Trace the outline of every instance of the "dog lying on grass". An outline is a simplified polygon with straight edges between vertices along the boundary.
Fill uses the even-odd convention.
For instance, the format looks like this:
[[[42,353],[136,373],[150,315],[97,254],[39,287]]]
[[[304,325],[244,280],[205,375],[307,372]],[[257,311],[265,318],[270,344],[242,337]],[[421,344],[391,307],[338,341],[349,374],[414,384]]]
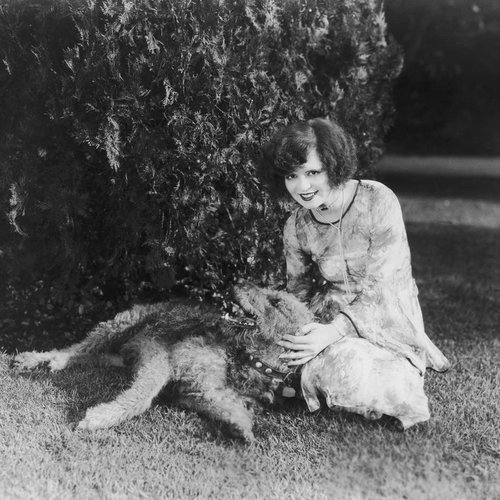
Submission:
[[[174,301],[148,306],[138,306],[119,314],[112,320],[98,324],[83,341],[63,349],[46,352],[24,352],[14,357],[14,365],[19,369],[31,369],[46,363],[52,371],[61,370],[71,364],[90,356],[104,356],[112,365],[130,361],[135,375],[131,386],[113,401],[100,404],[87,410],[85,417],[79,424],[80,429],[94,429],[114,426],[146,411],[163,388],[168,389],[182,407],[194,410],[226,425],[231,435],[249,441],[254,440],[252,404],[272,404],[279,393],[293,394],[293,377],[301,377],[278,356],[286,351],[275,342],[286,334],[295,334],[299,327],[314,320],[313,315],[304,304],[288,293],[263,289],[244,282],[234,288],[234,299],[246,316],[238,319],[220,317],[216,310],[186,301]],[[423,377],[406,359],[358,337],[346,337],[328,347],[302,369],[301,391],[312,410],[319,405],[318,394],[323,395],[329,407],[347,409],[371,419],[379,418],[384,414],[396,417],[404,428],[429,418],[427,399],[423,391]]]

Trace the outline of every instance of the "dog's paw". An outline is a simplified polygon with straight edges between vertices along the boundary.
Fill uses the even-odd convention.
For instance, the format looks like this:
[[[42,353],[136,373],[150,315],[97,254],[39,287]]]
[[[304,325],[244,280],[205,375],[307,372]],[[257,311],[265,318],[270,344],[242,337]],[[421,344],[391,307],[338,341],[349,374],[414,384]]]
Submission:
[[[32,370],[42,365],[47,361],[45,358],[44,353],[40,353],[35,351],[27,352],[23,352],[16,355],[13,360],[12,363],[13,368],[17,370]]]
[[[239,439],[241,439],[247,443],[251,443],[255,441],[255,437],[252,430],[253,428],[253,416],[251,412],[242,408],[234,408],[229,419],[227,420],[228,430],[232,437]]]
[[[95,420],[94,419],[85,417],[84,419],[79,422],[78,423],[76,427],[77,430],[83,430],[88,431],[95,430],[101,428],[105,428],[106,426],[99,425],[99,421]]]
[[[43,365],[47,364],[49,368],[52,372],[64,369],[68,364],[71,357],[71,353],[56,351],[42,352],[32,351],[30,352],[24,352],[15,356],[13,360],[13,367],[18,370],[32,370]]]
[[[245,443],[250,444],[254,442],[255,442],[255,437],[252,431],[253,430],[246,429],[241,433],[240,437],[244,440]]]
[[[101,410],[100,405],[93,408],[87,410],[86,414],[83,420],[80,421],[77,426],[77,429],[84,430],[94,430],[98,429],[105,428],[112,426],[113,424],[109,422],[109,416]]]
[[[93,430],[107,428],[117,425],[129,419],[132,415],[121,405],[114,402],[107,403],[103,403],[88,409],[83,420],[79,422],[77,428],[84,430]]]
[[[227,432],[232,438],[244,441],[245,443],[250,444],[255,441],[255,437],[251,428],[247,426],[243,426],[238,423],[229,423],[225,428]]]

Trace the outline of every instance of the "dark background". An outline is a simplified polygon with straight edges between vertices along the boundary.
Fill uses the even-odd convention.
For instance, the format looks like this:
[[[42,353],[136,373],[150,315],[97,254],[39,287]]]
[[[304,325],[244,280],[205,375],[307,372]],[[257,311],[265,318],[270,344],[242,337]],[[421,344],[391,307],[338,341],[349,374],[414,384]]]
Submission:
[[[388,0],[384,3],[389,32],[401,45],[404,52],[405,61],[402,73],[396,84],[394,96],[397,112],[395,123],[387,137],[387,152],[391,154],[500,156],[500,2],[496,0]]]

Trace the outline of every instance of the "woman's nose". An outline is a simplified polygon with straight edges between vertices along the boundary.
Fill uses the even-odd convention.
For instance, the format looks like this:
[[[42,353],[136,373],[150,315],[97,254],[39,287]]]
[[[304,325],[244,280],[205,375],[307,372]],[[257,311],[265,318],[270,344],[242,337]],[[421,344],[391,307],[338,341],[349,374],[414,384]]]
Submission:
[[[298,186],[300,190],[306,190],[311,187],[309,178],[305,176],[299,176],[298,180],[299,180]]]

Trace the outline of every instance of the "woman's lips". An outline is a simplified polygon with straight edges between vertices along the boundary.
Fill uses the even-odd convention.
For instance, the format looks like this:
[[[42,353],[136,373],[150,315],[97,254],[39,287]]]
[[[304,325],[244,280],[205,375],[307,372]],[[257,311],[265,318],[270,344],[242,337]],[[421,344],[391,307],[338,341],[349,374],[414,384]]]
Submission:
[[[314,191],[316,192],[300,194],[301,199],[302,199],[305,201],[311,201],[317,193],[317,191]]]

